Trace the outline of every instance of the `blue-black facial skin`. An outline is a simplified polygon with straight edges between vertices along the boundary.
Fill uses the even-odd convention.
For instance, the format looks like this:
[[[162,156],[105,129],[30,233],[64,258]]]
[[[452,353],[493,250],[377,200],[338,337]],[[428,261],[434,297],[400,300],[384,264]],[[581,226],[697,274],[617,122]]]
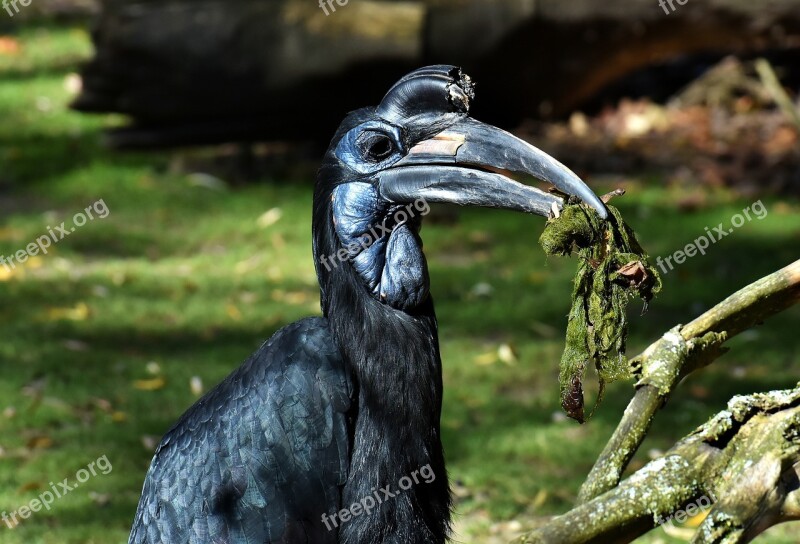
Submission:
[[[361,124],[350,130],[343,136],[334,150],[334,154],[346,167],[354,172],[355,176],[361,176],[370,175],[390,167],[401,159],[405,154],[405,147],[401,130],[395,126],[379,120],[373,120]],[[370,153],[374,150],[382,153]]]
[[[430,284],[427,265],[422,249],[422,242],[419,236],[420,219],[417,208],[394,205],[381,199],[373,185],[365,182],[352,182],[339,185],[333,191],[332,202],[335,231],[341,247],[347,250],[347,260],[361,278],[374,298],[399,310],[407,311],[416,307],[428,297]]]

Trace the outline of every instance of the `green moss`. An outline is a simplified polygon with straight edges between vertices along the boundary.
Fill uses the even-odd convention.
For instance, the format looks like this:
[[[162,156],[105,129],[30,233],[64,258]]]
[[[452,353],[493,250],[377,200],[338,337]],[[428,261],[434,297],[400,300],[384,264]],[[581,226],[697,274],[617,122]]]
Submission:
[[[597,403],[602,400],[605,384],[629,376],[629,369],[625,355],[628,327],[626,308],[631,296],[637,296],[647,303],[662,288],[659,273],[650,264],[647,255],[639,244],[633,231],[624,221],[616,208],[610,206],[608,219],[604,220],[592,209],[582,204],[568,204],[559,217],[549,221],[540,239],[540,243],[548,255],[569,255],[576,249],[580,262],[575,279],[567,330],[565,350],[561,362],[560,378],[562,405],[567,414],[580,422],[585,422],[584,400],[582,380],[586,367],[592,362],[598,371],[600,387]]]

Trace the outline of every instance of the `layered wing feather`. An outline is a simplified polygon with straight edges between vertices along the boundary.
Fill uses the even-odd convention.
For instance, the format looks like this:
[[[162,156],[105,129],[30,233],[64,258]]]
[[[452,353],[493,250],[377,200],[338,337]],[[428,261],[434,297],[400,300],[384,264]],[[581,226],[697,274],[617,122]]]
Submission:
[[[328,530],[321,517],[339,510],[340,491],[346,480],[350,449],[347,414],[351,402],[352,384],[324,318],[309,318],[283,328],[267,342],[236,371],[192,406],[160,441],[146,478],[128,544],[230,544],[303,543],[324,544],[337,542],[336,528]]]

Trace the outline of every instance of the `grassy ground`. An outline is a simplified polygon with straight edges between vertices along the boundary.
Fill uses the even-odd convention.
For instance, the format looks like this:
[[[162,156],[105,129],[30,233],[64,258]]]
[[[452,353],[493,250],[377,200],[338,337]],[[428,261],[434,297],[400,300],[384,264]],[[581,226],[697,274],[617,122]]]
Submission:
[[[100,129],[118,121],[69,113],[71,72],[91,52],[87,32],[76,27],[21,28],[15,36],[21,49],[0,55],[0,255],[10,256],[63,221],[69,230],[74,215],[101,199],[109,216],[89,221],[47,252],[10,271],[0,268],[0,511],[13,512],[67,477],[72,483],[92,461],[98,474],[12,530],[0,522],[0,543],[124,543],[154,442],[204,389],[218,382],[276,329],[303,316],[318,313],[317,290],[310,252],[310,179],[277,179],[233,191],[198,181],[199,177],[172,167],[168,154],[114,154],[99,147]],[[450,473],[458,493],[459,537],[460,542],[499,542],[515,531],[514,519],[525,521],[566,510],[630,396],[630,384],[614,386],[592,422],[582,427],[560,417],[556,375],[575,261],[544,258],[536,243],[543,221],[507,213],[468,209],[454,221],[430,221],[423,230],[440,320],[446,387],[443,426]],[[800,240],[800,202],[766,197],[767,218],[753,221],[667,275],[663,294],[642,318],[634,308],[630,351],[639,350],[676,323],[685,322],[739,287],[796,259]],[[723,407],[731,395],[791,386],[800,379],[799,313],[794,310],[731,342],[732,352],[680,389],[633,465],[639,466]],[[688,214],[675,205],[686,189],[664,188],[657,177],[628,179],[629,195],[618,203],[653,256],[666,256],[753,203],[721,190],[702,194],[706,205]],[[759,541],[774,544],[797,543],[800,527],[777,528]],[[684,542],[659,529],[640,542]],[[609,186],[595,179],[598,192]],[[104,455],[112,468],[98,461]]]

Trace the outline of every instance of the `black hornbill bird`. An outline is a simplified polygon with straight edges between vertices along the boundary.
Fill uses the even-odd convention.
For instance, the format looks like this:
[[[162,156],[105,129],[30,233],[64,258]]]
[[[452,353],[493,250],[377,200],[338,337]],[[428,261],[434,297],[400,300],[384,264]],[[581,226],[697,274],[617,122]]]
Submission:
[[[561,208],[562,198],[516,182],[496,170],[523,172],[550,182],[563,193],[577,196],[605,216],[605,206],[575,174],[548,155],[504,131],[475,121],[467,115],[474,84],[456,67],[440,65],[417,69],[395,84],[378,106],[349,113],[335,134],[318,175],[313,202],[313,248],[324,317],[303,319],[280,330],[238,369],[190,408],[160,442],[147,474],[129,543],[441,544],[448,538],[451,502],[440,434],[442,383],[437,325],[420,235],[420,208],[410,204],[440,202],[507,209],[547,216]]]

